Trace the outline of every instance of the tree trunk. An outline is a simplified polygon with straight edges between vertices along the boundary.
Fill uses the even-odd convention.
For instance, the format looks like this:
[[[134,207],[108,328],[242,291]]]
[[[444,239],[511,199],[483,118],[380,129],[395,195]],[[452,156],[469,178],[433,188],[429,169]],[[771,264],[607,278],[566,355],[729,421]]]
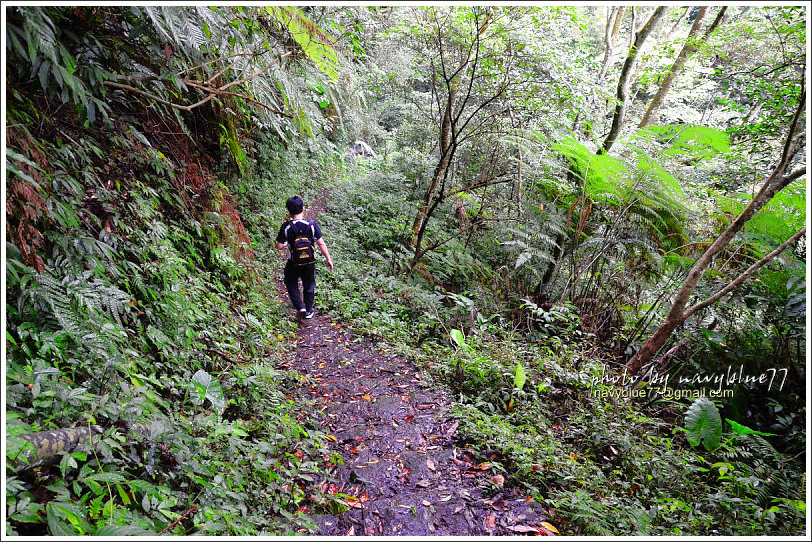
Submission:
[[[609,8],[609,13],[606,26],[605,37],[605,53],[601,69],[598,76],[598,82],[602,81],[614,57],[614,49],[625,9],[624,5],[614,8]]]
[[[419,235],[427,218],[427,213],[431,199],[441,180],[446,174],[452,155],[452,146],[454,138],[452,123],[452,119],[457,93],[455,87],[450,88],[439,136],[440,140],[440,160],[433,173],[432,178],[424,194],[414,221],[412,228],[412,234],[411,238],[413,246],[417,247],[418,243]]]
[[[692,8],[689,6],[679,18],[667,33],[666,35],[656,41],[651,49],[657,51],[664,42],[668,41],[690,12]],[[630,80],[630,84],[634,84],[639,78],[640,72],[647,66],[650,59],[646,59],[638,64]],[[632,101],[635,99],[632,96]]]
[[[410,267],[413,268],[416,263],[425,253],[421,246],[429,217],[440,201],[436,200],[432,206],[432,198],[440,185],[448,175],[449,166],[458,145],[456,124],[464,110],[471,91],[470,84],[458,104],[458,89],[474,56],[474,66],[472,70],[477,71],[477,62],[481,38],[489,26],[492,15],[491,11],[486,11],[484,19],[475,21],[476,31],[471,46],[456,69],[448,74],[442,42],[438,40],[439,54],[443,77],[443,82],[448,93],[439,134],[440,159],[434,171],[430,182],[424,193],[416,214],[411,231],[410,242],[414,249],[414,256]],[[437,31],[440,36],[441,30],[438,26]],[[462,125],[462,131],[467,122]],[[436,99],[440,102],[439,94]],[[475,74],[471,74],[471,80]]]
[[[636,35],[626,60],[623,66],[618,84],[617,97],[618,102],[614,112],[612,126],[608,135],[602,146],[598,151],[598,154],[607,154],[614,143],[620,131],[625,113],[628,96],[628,90],[630,78],[634,64],[639,54],[641,47],[654,28],[665,15],[667,7],[657,7],[649,19]]]
[[[699,45],[697,36],[700,32],[708,7],[702,6],[690,30],[686,42],[675,61],[669,69],[660,87],[651,102],[638,127],[644,128],[657,122],[659,117],[659,110],[664,102],[665,98],[677,76],[682,72],[687,61],[696,51]],[[710,26],[700,40],[706,41],[723,20],[728,7],[723,6]]]
[[[690,270],[683,284],[675,296],[673,304],[661,326],[644,345],[628,362],[626,367],[628,374],[635,374],[648,362],[665,343],[675,329],[697,311],[717,301],[745,280],[759,268],[773,259],[801,236],[805,234],[805,227],[775,250],[757,262],[741,275],[716,294],[688,308],[688,302],[701,277],[715,258],[754,215],[759,211],[781,190],[793,181],[806,173],[805,166],[785,176],[786,169],[792,156],[797,149],[799,137],[795,135],[805,107],[806,93],[804,89],[789,129],[779,164],[767,178],[762,187],[749,204],[729,226],[707,249]]]

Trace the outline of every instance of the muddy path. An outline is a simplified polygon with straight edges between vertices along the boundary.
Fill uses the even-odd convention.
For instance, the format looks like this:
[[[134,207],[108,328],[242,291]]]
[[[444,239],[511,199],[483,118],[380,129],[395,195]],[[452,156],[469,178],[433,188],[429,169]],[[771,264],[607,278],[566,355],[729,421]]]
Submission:
[[[552,534],[539,524],[546,520],[540,505],[505,483],[504,476],[493,471],[487,457],[459,442],[456,433],[460,424],[449,415],[452,402],[447,393],[409,361],[389,352],[385,344],[352,332],[326,314],[320,312],[312,319],[299,325],[295,351],[282,363],[306,377],[307,384],[294,391],[302,416],[315,420],[329,437],[329,448],[341,455],[344,465],[331,467],[332,480],[322,483],[323,491],[349,495],[347,510],[341,514],[315,516],[317,528],[312,535],[444,535],[449,536],[539,534]],[[324,210],[324,194],[305,213],[306,218],[315,218]],[[278,284],[281,301],[289,304],[280,273]],[[317,272],[326,273],[325,267],[320,263]],[[316,307],[319,300],[317,279]]]

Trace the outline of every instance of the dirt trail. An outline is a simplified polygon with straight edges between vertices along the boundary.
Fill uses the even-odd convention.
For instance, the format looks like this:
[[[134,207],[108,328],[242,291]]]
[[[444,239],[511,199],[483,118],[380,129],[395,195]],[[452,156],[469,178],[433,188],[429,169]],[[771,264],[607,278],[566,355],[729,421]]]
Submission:
[[[414,364],[388,352],[386,348],[351,332],[325,314],[318,315],[299,327],[296,350],[284,364],[307,376],[312,384],[295,391],[304,414],[310,416],[316,413],[323,432],[336,437],[329,447],[341,455],[345,464],[333,468],[335,483],[326,486],[327,492],[350,494],[350,507],[344,514],[316,516],[319,535],[487,535],[548,534],[540,524],[546,519],[538,503],[529,500],[517,489],[504,486],[504,477],[491,469],[487,458],[468,448],[458,446],[455,437],[458,424],[449,417],[451,402],[447,394],[432,381],[423,381]],[[325,208],[323,195],[305,212],[308,218],[316,217]],[[289,303],[280,279],[280,298]]]

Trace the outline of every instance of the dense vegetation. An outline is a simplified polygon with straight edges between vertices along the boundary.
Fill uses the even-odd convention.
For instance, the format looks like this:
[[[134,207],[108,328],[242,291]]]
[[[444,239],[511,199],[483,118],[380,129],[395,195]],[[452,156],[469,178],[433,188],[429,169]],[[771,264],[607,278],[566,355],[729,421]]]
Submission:
[[[325,466],[339,462],[310,418],[300,418],[288,392],[301,377],[279,367],[297,328],[277,296],[278,257],[273,244],[286,196],[298,193],[307,201],[331,189],[320,223],[337,264],[335,274],[320,273],[317,301],[323,309],[414,360],[454,392],[461,433],[470,444],[495,452],[494,468],[554,512],[561,534],[805,534],[806,285],[806,12],[804,8],[500,7],[453,8],[271,7],[8,7],[6,11],[6,354],[5,367],[6,533],[19,535],[252,534],[307,532],[310,513],[346,510],[341,494],[324,493]],[[91,444],[38,459],[28,434],[85,427]]]

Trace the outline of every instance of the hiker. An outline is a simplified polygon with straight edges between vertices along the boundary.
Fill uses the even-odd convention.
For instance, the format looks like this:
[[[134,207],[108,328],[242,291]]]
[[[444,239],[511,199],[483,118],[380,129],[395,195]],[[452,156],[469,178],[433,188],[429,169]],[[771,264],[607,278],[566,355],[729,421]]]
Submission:
[[[315,287],[315,259],[314,242],[325,258],[328,268],[332,271],[334,266],[321,232],[315,220],[308,220],[303,218],[303,200],[298,196],[294,196],[287,199],[286,206],[291,219],[283,223],[277,236],[276,249],[281,250],[288,249],[288,258],[284,271],[284,281],[292,304],[296,310],[298,318],[311,319],[315,313],[314,307]],[[299,278],[302,282],[303,296],[299,291]]]

